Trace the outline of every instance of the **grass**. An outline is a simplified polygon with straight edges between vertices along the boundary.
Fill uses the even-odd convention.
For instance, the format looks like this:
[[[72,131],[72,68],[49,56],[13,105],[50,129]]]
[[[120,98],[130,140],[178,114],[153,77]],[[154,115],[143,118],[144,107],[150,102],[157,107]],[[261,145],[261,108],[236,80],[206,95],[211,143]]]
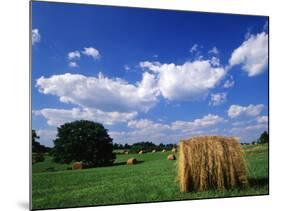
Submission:
[[[249,175],[250,186],[245,189],[233,189],[222,192],[214,190],[200,192],[180,193],[178,185],[176,181],[176,161],[170,161],[166,160],[167,156],[170,152],[161,152],[140,154],[118,155],[116,160],[114,166],[72,171],[66,169],[71,165],[66,165],[56,164],[52,162],[50,157],[47,157],[44,162],[33,165],[32,204],[33,209],[56,208],[83,206],[91,206],[111,204],[117,204],[162,201],[191,199],[252,195],[268,194],[268,145],[257,145],[255,146],[245,146],[245,153]],[[129,157],[134,157],[141,162],[136,165],[127,166],[126,162]],[[48,168],[52,168],[52,172],[48,172]]]

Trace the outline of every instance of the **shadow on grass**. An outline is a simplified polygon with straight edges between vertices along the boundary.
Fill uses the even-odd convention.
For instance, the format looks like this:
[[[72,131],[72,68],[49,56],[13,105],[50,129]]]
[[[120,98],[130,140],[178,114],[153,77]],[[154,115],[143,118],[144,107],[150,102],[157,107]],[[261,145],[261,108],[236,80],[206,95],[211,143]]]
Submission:
[[[249,185],[252,187],[262,187],[268,185],[269,185],[269,179],[267,178],[249,178]]]

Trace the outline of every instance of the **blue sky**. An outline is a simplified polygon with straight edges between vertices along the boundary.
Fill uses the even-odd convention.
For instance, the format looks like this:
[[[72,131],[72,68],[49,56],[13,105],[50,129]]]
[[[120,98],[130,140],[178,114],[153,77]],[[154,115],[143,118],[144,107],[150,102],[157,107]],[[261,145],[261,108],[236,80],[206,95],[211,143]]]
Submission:
[[[116,143],[132,143],[140,141],[152,141],[156,143],[176,143],[181,139],[197,135],[213,135],[211,134],[238,136],[243,142],[249,142],[258,137],[264,130],[268,130],[268,17],[186,12],[132,8],[111,7],[53,3],[32,2],[32,127],[37,130],[42,144],[52,146],[52,140],[55,136],[57,126],[78,119],[87,119],[103,123]]]

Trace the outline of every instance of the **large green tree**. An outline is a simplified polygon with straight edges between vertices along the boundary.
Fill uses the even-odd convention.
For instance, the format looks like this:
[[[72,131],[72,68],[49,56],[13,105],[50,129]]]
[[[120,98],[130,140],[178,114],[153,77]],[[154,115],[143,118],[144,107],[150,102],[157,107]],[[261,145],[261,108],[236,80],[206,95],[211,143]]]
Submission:
[[[54,147],[52,153],[54,157],[55,162],[65,163],[69,163],[73,161],[82,161],[85,165],[89,167],[98,166],[102,166],[111,165],[115,158],[115,154],[113,153],[113,149],[112,138],[108,135],[107,131],[102,124],[84,120],[79,120],[81,121],[76,121],[62,125],[58,129],[57,137],[54,141]]]
[[[264,131],[260,136],[258,140],[258,143],[265,144],[263,143],[268,143],[269,141],[269,135],[267,131]]]

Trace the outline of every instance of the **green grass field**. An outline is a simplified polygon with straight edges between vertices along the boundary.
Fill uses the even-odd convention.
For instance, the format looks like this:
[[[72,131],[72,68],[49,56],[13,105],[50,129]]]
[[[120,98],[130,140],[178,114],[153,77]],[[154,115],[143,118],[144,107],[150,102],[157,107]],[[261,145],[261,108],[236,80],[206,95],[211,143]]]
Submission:
[[[252,145],[244,147],[248,170],[248,176],[250,184],[249,188],[239,189],[233,189],[222,192],[214,190],[203,192],[180,193],[176,180],[176,161],[170,161],[166,160],[167,156],[170,152],[161,152],[141,154],[118,155],[114,165],[110,167],[104,167],[80,170],[65,170],[72,165],[64,165],[53,163],[50,157],[46,157],[44,162],[34,164],[32,171],[32,205],[33,209],[56,208],[82,206],[91,206],[111,204],[118,204],[148,202],[190,199],[221,197],[249,195],[259,195],[268,194],[268,145]],[[134,157],[141,162],[132,166],[127,166],[126,162],[129,157]]]

